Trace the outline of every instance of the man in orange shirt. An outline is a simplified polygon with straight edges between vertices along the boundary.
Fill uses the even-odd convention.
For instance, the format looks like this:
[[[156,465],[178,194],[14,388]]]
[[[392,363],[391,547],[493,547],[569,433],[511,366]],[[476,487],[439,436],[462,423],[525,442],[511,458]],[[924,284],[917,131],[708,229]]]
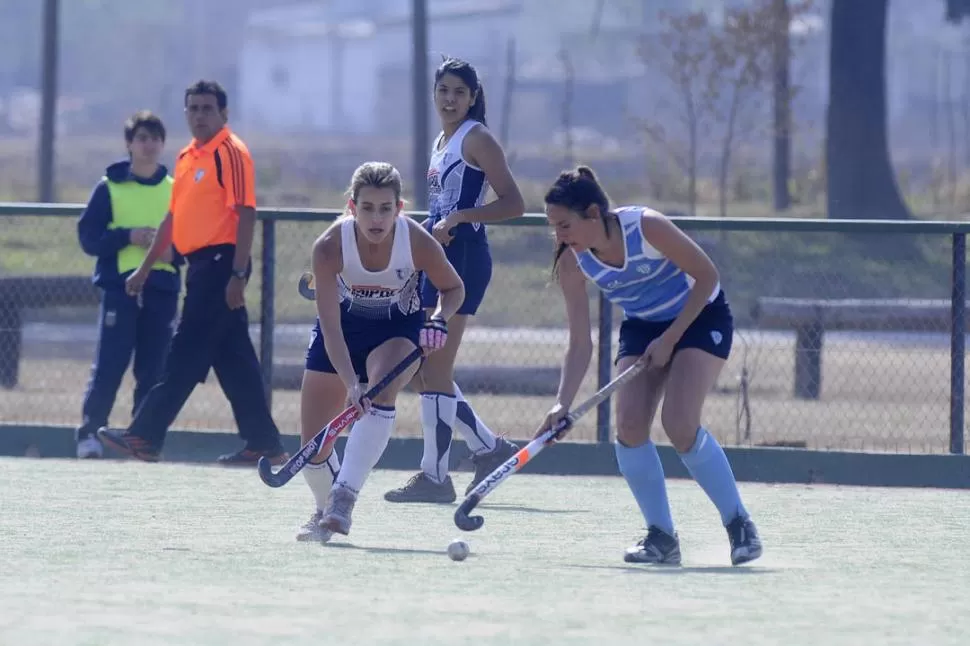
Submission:
[[[170,207],[141,266],[125,282],[129,294],[139,294],[153,265],[171,243],[189,262],[183,308],[161,381],[151,390],[126,431],[100,429],[98,434],[107,446],[143,461],[159,461],[165,434],[198,382],[204,382],[211,367],[232,407],[239,433],[246,443],[240,451],[218,458],[219,464],[254,464],[264,455],[279,465],[288,458],[281,444],[279,431],[272,419],[255,350],[251,342],[244,293],[251,270],[251,252],[255,223],[255,171],[247,146],[227,126],[227,94],[217,82],[199,81],[185,91],[184,106],[193,139],[179,154],[175,167]]]

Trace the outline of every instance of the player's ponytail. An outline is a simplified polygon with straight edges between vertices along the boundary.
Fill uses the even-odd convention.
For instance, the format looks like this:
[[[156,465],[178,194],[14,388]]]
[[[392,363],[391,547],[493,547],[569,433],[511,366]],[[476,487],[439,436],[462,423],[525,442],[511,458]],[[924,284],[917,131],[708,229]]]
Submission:
[[[487,126],[486,115],[486,109],[485,94],[483,85],[480,82],[476,93],[475,102],[470,108],[467,115],[467,118],[477,121],[486,126]]]
[[[576,213],[581,219],[590,219],[589,207],[595,204],[598,208],[598,216],[602,219],[605,231],[609,233],[606,219],[609,215],[609,198],[600,185],[591,167],[581,165],[573,170],[561,172],[559,176],[545,194],[544,201],[546,205],[558,205]],[[567,247],[565,244],[559,244],[555,253],[552,270],[553,276],[557,275],[558,262]]]
[[[474,102],[470,107],[466,117],[486,125],[486,106],[484,90],[476,69],[468,62],[460,59],[448,57],[444,59],[435,72],[434,79],[436,85],[445,74],[451,74],[460,78],[474,96]]]

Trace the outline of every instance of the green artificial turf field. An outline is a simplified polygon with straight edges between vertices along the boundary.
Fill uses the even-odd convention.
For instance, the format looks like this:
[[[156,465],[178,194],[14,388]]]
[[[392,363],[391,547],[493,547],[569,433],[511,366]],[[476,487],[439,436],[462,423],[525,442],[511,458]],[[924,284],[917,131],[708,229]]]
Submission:
[[[515,475],[480,506],[487,522],[480,531],[463,535],[473,553],[465,562],[450,562],[444,550],[460,533],[452,523],[453,506],[393,505],[383,501],[382,492],[403,482],[409,473],[378,471],[371,476],[358,504],[351,535],[326,545],[297,543],[293,535],[310,513],[310,495],[300,476],[280,490],[265,487],[254,472],[189,465],[18,459],[0,459],[0,595],[0,645],[106,645],[393,644],[420,646],[439,644],[655,644],[664,646],[728,644],[934,644],[965,644],[970,630],[970,548],[970,498],[966,492],[742,484],[743,495],[758,524],[767,549],[762,560],[735,569],[729,565],[727,540],[714,508],[691,481],[671,481],[670,495],[685,557],[682,568],[633,567],[622,562],[622,551],[644,531],[632,498],[621,479]],[[459,474],[456,484],[463,488],[469,474]]]

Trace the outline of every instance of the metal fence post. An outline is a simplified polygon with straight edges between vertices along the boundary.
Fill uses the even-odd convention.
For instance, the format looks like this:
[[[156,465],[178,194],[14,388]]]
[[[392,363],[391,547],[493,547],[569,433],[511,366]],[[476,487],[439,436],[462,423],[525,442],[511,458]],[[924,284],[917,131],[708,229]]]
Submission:
[[[952,238],[952,282],[951,305],[951,353],[950,450],[952,454],[964,454],[965,392],[965,346],[966,324],[966,233],[953,233]]]
[[[260,360],[265,392],[270,409],[272,409],[272,397],[273,359],[275,324],[275,265],[276,261],[275,218],[262,219],[261,276],[260,352]]]
[[[612,369],[612,305],[603,294],[599,294],[599,328],[598,351],[598,381],[597,390],[605,387],[611,379]],[[610,410],[611,400],[607,399],[597,406],[597,442],[606,443],[610,441]]]

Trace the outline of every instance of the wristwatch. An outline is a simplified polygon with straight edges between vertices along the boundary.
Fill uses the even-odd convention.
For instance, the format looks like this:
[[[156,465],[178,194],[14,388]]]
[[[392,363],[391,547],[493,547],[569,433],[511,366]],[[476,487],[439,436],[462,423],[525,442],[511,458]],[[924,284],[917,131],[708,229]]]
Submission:
[[[236,278],[238,278],[244,280],[246,279],[246,270],[237,270],[233,269],[232,272],[232,276]]]

